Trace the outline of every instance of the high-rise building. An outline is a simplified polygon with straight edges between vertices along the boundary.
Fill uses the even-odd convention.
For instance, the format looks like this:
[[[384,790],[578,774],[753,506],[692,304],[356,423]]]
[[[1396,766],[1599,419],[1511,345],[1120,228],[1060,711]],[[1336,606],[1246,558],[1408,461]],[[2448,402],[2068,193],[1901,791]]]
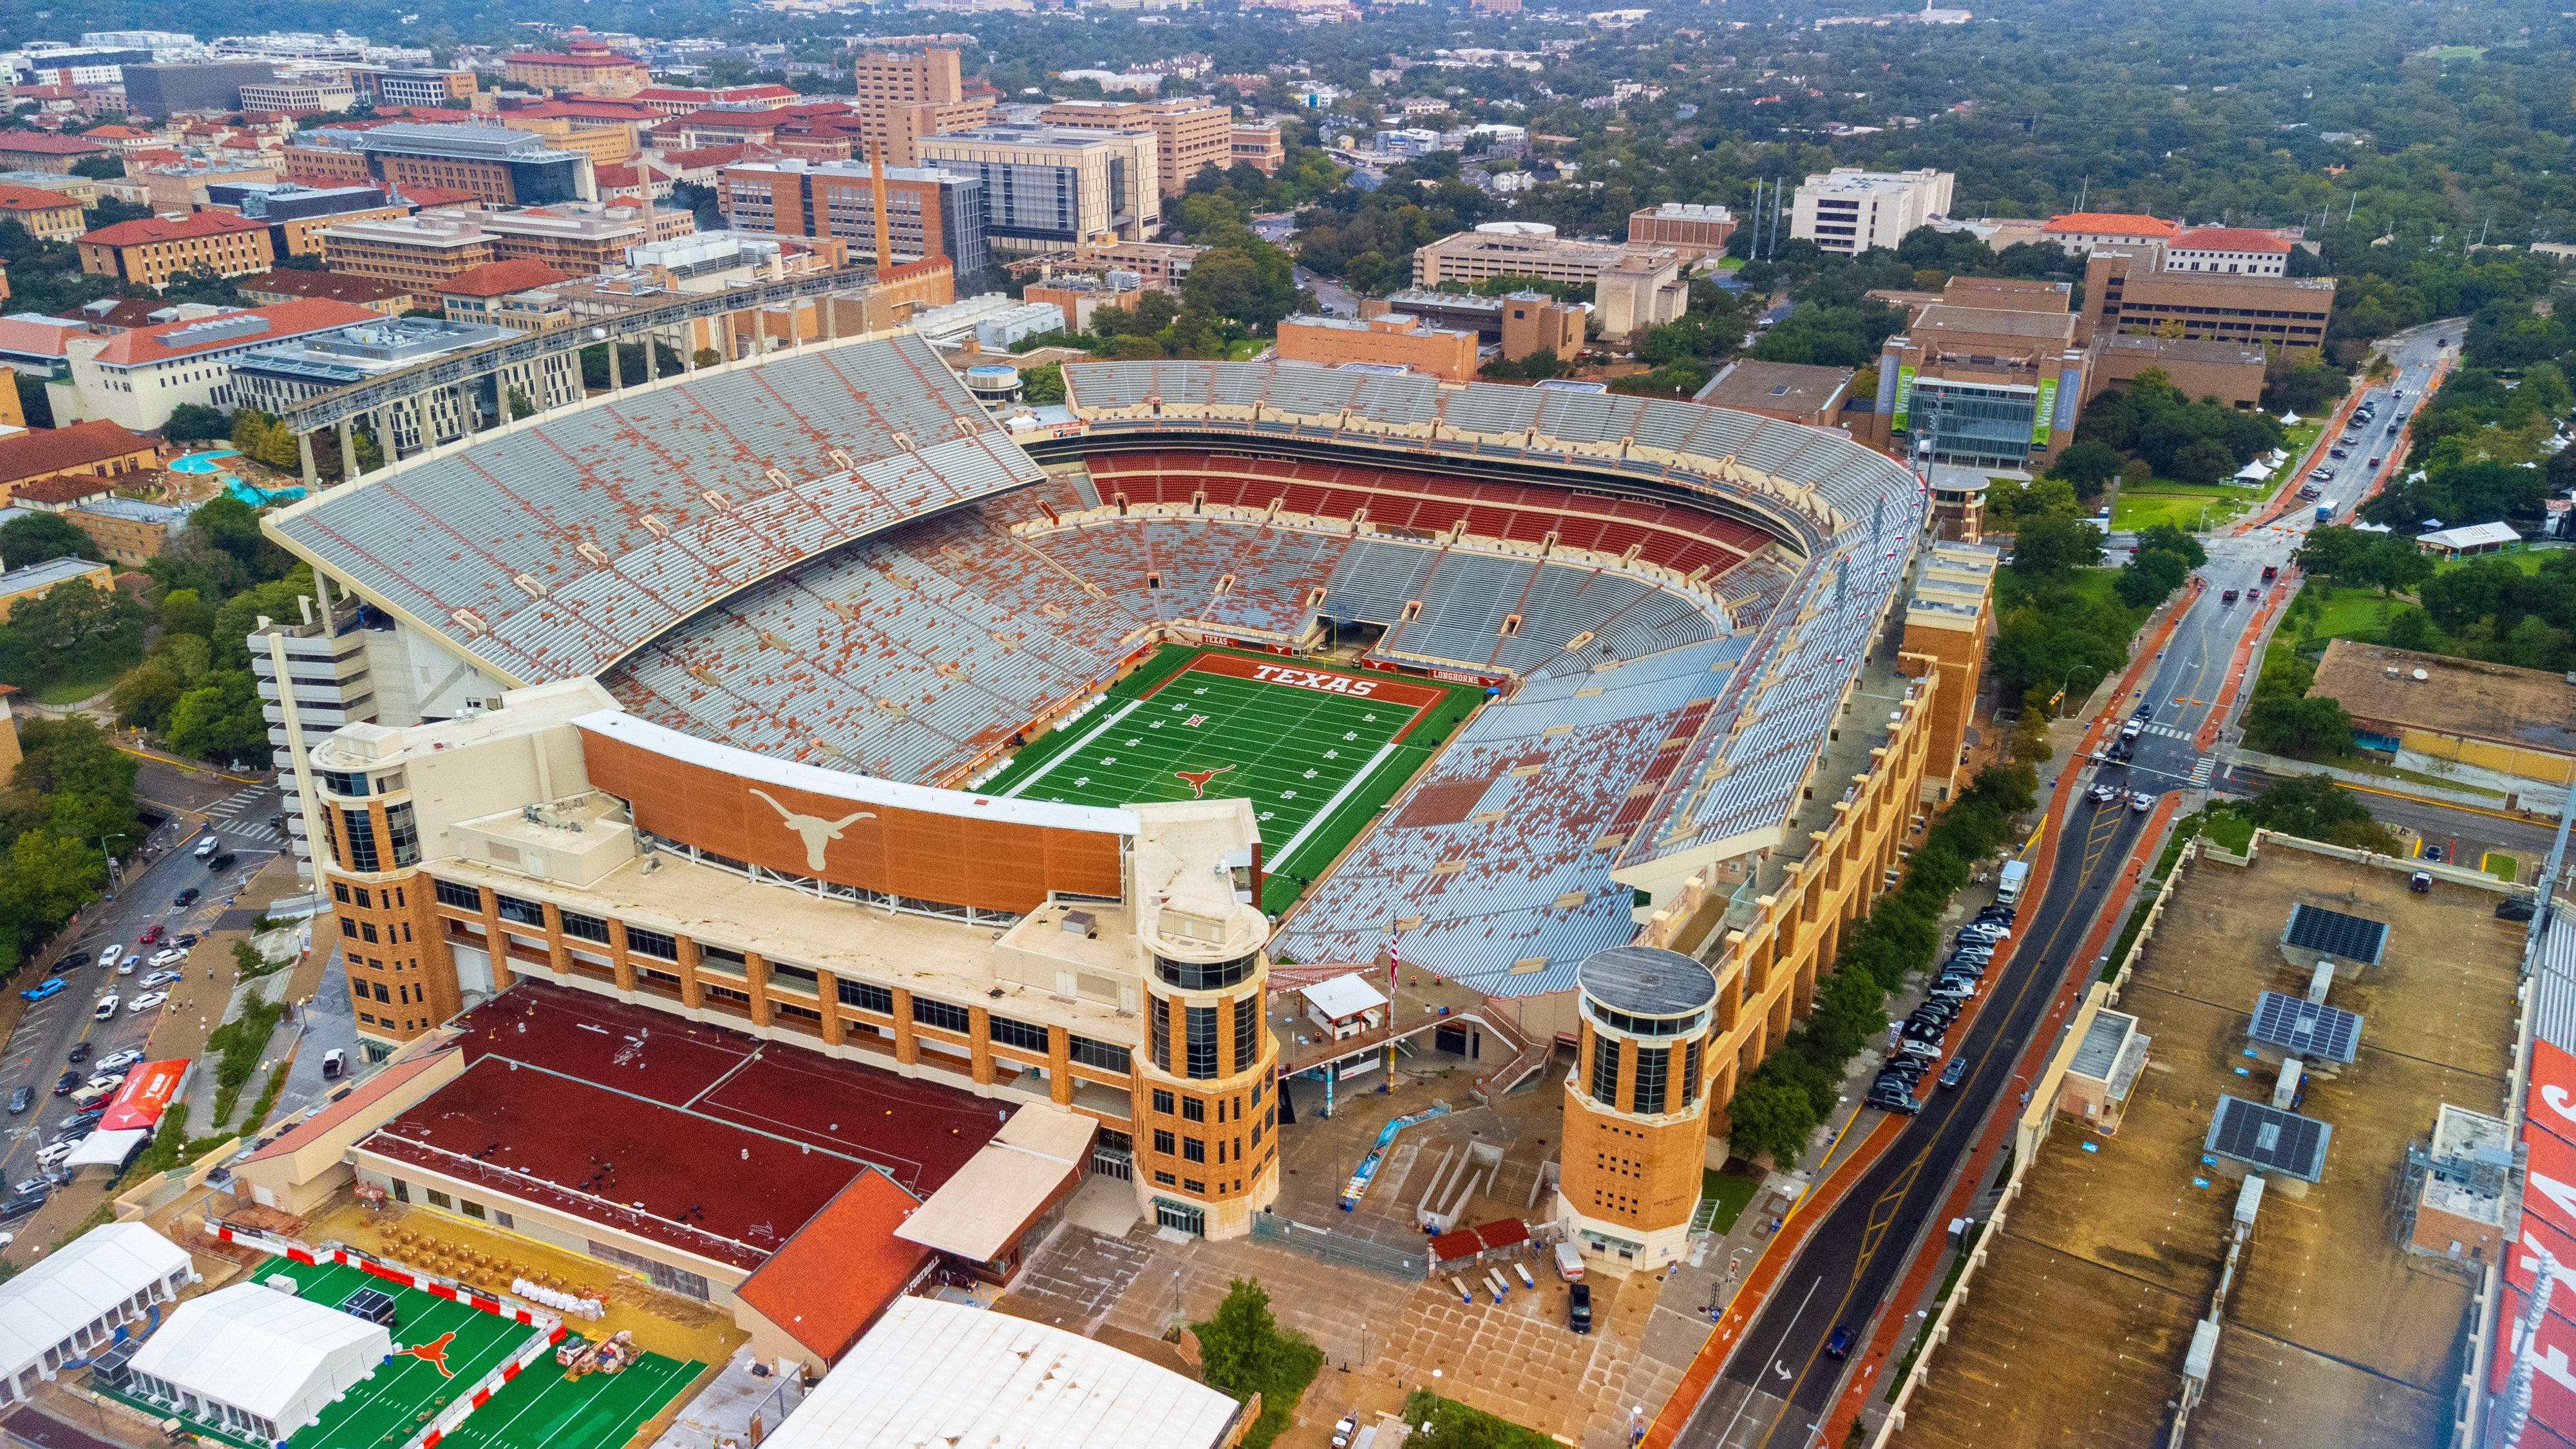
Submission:
[[[964,91],[958,53],[954,48],[933,48],[915,52],[865,52],[855,61],[856,106],[860,124],[854,154],[874,155],[880,146],[890,165],[919,165],[918,139],[927,135],[967,130],[981,124],[990,112],[990,98],[969,98]]]
[[[1896,173],[1875,173],[1856,168],[1836,168],[1827,173],[1809,175],[1793,196],[1792,238],[1814,241],[1819,248],[1839,255],[1855,255],[1874,248],[1893,249],[1904,236],[1934,218],[1948,216],[1955,179],[1951,173],[1925,169]]]
[[[477,89],[476,75],[470,70],[374,69],[360,67],[351,69],[350,79],[360,99],[375,106],[435,108],[456,102],[470,101]]]
[[[877,262],[874,168],[863,161],[811,162],[787,159],[744,163],[724,168],[718,180],[719,204],[736,229],[843,241],[853,257]],[[887,166],[885,183],[892,264],[937,255],[949,257],[960,280],[972,280],[989,266],[984,217],[984,183],[974,174],[937,167]]]
[[[319,130],[305,133],[282,154],[287,179],[310,185],[383,184],[402,192],[417,186],[470,192],[490,204],[528,206],[597,198],[594,163],[590,155],[557,147],[544,136],[497,125],[398,122],[360,131]]]
[[[992,127],[918,138],[916,148],[922,161],[948,171],[973,175],[982,180],[986,237],[995,253],[1058,251],[1096,240],[1144,240],[1160,227],[1160,193],[1156,178],[1158,145],[1152,133],[1065,130],[1038,125]]]
[[[184,111],[230,111],[240,106],[242,87],[272,83],[277,79],[276,66],[259,62],[236,61],[198,64],[128,65],[122,67],[128,114],[159,119]]]
[[[1178,195],[1200,171],[1211,165],[1223,168],[1233,161],[1233,127],[1229,109],[1195,100],[1147,102],[1067,100],[1049,106],[1037,116],[1038,123],[1067,129],[1150,132],[1156,137],[1158,182],[1163,195]]]

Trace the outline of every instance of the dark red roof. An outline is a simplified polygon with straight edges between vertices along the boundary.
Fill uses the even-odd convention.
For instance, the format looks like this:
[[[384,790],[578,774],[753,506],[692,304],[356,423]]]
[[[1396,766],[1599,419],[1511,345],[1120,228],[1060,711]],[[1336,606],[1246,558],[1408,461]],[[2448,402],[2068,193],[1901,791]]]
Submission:
[[[267,223],[224,212],[203,211],[176,218],[151,217],[120,223],[87,232],[77,239],[82,242],[117,247],[268,230]]]
[[[153,449],[151,443],[112,421],[100,419],[78,422],[59,428],[34,428],[0,437],[0,482],[14,483]]]
[[[439,286],[440,295],[496,297],[573,280],[573,275],[528,258],[515,258],[474,266],[460,271]]]
[[[0,132],[0,151],[36,154],[82,156],[107,153],[108,147],[79,137],[32,131]]]

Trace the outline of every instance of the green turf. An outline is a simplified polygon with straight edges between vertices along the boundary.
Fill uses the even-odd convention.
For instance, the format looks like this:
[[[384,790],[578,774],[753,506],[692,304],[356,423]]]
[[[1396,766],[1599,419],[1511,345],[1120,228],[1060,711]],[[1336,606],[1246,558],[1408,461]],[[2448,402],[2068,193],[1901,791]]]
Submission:
[[[1693,1230],[1709,1231],[1721,1235],[1728,1233],[1761,1186],[1761,1179],[1710,1169],[1704,1169],[1701,1199],[1694,1217]]]
[[[2519,874],[2519,860],[2511,855],[2499,852],[2486,852],[2482,858],[2482,869],[2487,873],[2508,883],[2518,882]]]
[[[441,1442],[446,1449],[618,1449],[692,1381],[705,1366],[648,1353],[617,1375],[595,1373],[569,1381],[550,1353],[525,1369]]]
[[[1204,783],[1208,798],[1247,797],[1254,807],[1264,846],[1264,909],[1282,911],[1302,893],[1295,877],[1317,875],[1480,702],[1481,690],[1406,676],[1403,682],[1439,689],[1444,698],[1423,707],[1384,699],[1359,698],[1198,670],[1197,661],[1223,651],[1168,647],[1111,688],[1104,704],[1025,749],[983,789],[994,795],[1098,806],[1192,799],[1198,791],[1180,772],[1220,771]],[[1275,656],[1243,654],[1270,664],[1298,664]],[[1357,677],[1395,678],[1333,669]]]

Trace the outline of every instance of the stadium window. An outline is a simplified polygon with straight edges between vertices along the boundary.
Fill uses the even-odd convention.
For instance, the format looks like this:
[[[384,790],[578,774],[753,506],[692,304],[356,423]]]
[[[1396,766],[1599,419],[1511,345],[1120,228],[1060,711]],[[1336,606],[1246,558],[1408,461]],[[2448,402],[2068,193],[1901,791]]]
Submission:
[[[566,936],[589,940],[604,944],[611,940],[607,921],[598,917],[567,911],[560,913],[561,929]]]
[[[1206,1145],[1203,1139],[1196,1137],[1189,1137],[1182,1140],[1182,1155],[1185,1161],[1206,1162]]]
[[[437,903],[470,911],[480,914],[482,907],[482,893],[479,887],[437,879],[434,883],[434,897]]]
[[[840,1003],[867,1011],[891,1015],[893,1008],[891,989],[867,983],[840,979],[836,984],[836,994]]]
[[[769,982],[773,985],[783,985],[795,990],[810,993],[819,992],[819,979],[816,972],[808,968],[772,961],[767,967]]]
[[[430,1206],[444,1210],[453,1210],[453,1201],[449,1194],[442,1190],[432,1189],[427,1192],[427,1198]]]
[[[1176,1135],[1170,1130],[1156,1130],[1153,1134],[1154,1151],[1159,1154],[1170,1155],[1175,1151]]]
[[[1157,998],[1148,998],[1148,1016],[1150,1027],[1151,1057],[1156,1068],[1167,1072],[1171,1070],[1171,1036],[1169,1014],[1173,1003]]]
[[[488,1216],[484,1205],[468,1200],[459,1200],[459,1211],[466,1216],[479,1220],[487,1220]]]
[[[1255,992],[1239,998],[1234,1002],[1234,1042],[1232,1070],[1238,1074],[1249,1071],[1258,1057],[1261,1032],[1259,993]]]
[[[1175,1110],[1175,1096],[1170,1090],[1157,1088],[1151,1092],[1152,1110],[1159,1115],[1171,1115]]]
[[[676,961],[678,957],[676,939],[669,934],[629,927],[626,933],[628,953]]]
[[[1695,1103],[1702,1066],[1703,1043],[1701,1038],[1694,1038],[1685,1044],[1685,1062],[1679,1100],[1686,1107]]]
[[[989,1034],[993,1043],[1042,1054],[1049,1050],[1049,1033],[1046,1027],[995,1015],[988,1015]]]
[[[1170,1186],[1176,1185],[1175,1175],[1168,1172],[1158,1171],[1153,1174],[1153,1179],[1157,1185]]]
[[[1077,1036],[1069,1036],[1069,1054],[1072,1060],[1101,1069],[1124,1074],[1132,1071],[1132,1054],[1129,1048]]]
[[[1185,1006],[1186,1026],[1186,1076],[1194,1080],[1212,1079],[1219,1075],[1218,1046],[1218,1012],[1216,1006]]]
[[[495,911],[502,920],[542,928],[544,924],[543,906],[539,903],[495,892]]]
[[[1634,1111],[1642,1115],[1660,1114],[1664,1111],[1667,1091],[1667,1074],[1671,1056],[1671,1048],[1659,1049],[1643,1049],[1639,1052],[1632,1096]]]
[[[968,1008],[916,995],[912,1001],[911,1016],[915,1023],[953,1032],[964,1033],[970,1030],[971,1018]]]
[[[1591,1093],[1598,1102],[1615,1109],[1617,1105],[1616,1092],[1619,1070],[1620,1042],[1615,1038],[1596,1037],[1591,1082]]]
[[[1191,1097],[1180,1100],[1181,1115],[1185,1121],[1204,1122],[1206,1118],[1206,1099]]]

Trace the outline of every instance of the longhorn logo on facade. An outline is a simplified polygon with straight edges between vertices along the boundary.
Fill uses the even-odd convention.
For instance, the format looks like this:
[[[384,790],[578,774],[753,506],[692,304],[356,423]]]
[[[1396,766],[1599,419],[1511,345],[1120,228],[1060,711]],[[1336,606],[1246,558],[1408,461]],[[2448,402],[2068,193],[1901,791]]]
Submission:
[[[826,867],[826,848],[828,842],[842,839],[845,828],[858,820],[876,818],[873,812],[860,811],[836,820],[792,812],[761,789],[753,788],[747,792],[769,804],[779,814],[787,829],[801,838],[806,847],[808,869],[819,875]]]
[[[1220,775],[1231,772],[1236,766],[1227,765],[1205,770],[1183,770],[1174,772],[1178,778],[1192,786],[1195,798],[1203,798],[1207,785]]]

